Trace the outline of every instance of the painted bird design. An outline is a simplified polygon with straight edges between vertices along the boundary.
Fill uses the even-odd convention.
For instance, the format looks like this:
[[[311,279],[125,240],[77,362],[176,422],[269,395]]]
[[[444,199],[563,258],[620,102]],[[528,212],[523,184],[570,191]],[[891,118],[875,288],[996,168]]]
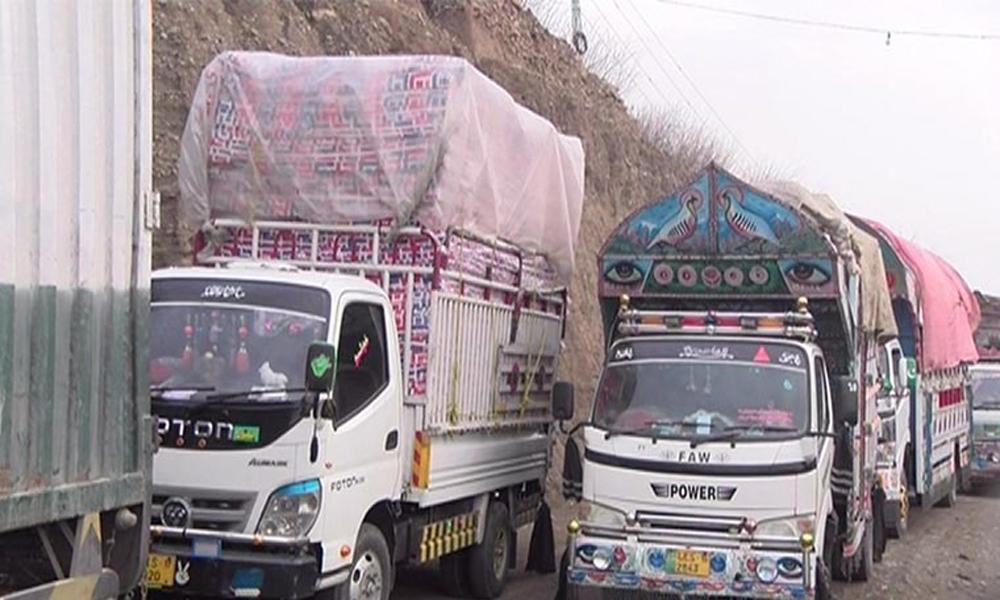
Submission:
[[[682,199],[680,209],[663,223],[647,246],[650,249],[661,243],[671,246],[675,246],[691,237],[697,229],[697,215],[702,202],[701,195],[691,192]]]
[[[747,238],[764,240],[776,245],[778,244],[777,237],[765,219],[744,207],[741,199],[735,190],[721,190],[719,197],[727,222],[736,233]]]

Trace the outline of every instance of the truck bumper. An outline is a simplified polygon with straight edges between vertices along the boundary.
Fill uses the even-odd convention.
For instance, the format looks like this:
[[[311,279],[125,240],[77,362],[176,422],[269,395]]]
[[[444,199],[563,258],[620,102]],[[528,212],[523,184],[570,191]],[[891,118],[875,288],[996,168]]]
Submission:
[[[621,530],[621,535],[593,535],[584,524],[581,533],[570,539],[567,572],[567,598],[655,598],[670,595],[709,597],[772,598],[804,599],[813,597],[812,582],[815,565],[814,553],[804,553],[796,540],[784,540],[780,543],[738,543],[728,546],[709,543],[692,544],[686,540],[645,540]]]
[[[974,442],[974,456],[971,462],[971,474],[973,479],[979,481],[990,481],[1000,478],[1000,440],[994,441],[978,441]]]
[[[150,566],[147,572],[152,597],[180,597],[197,596],[229,598],[277,598],[293,600],[312,597],[315,593],[319,571],[319,558],[313,547],[305,540],[275,545],[257,541],[244,544],[232,539],[225,541],[188,530],[182,536],[164,537],[155,535],[150,550]],[[154,561],[160,561],[159,577],[151,577]],[[164,572],[164,564],[170,567]]]

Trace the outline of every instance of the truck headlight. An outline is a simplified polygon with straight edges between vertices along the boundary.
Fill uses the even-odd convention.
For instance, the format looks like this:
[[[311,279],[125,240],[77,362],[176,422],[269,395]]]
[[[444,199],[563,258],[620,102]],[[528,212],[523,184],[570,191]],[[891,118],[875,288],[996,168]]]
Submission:
[[[299,537],[305,535],[312,527],[318,516],[321,500],[321,487],[318,480],[310,480],[281,487],[272,493],[266,505],[257,528],[257,534],[281,537]]]
[[[594,524],[608,527],[621,528],[626,526],[627,522],[627,516],[625,512],[607,507],[601,504],[593,503],[588,516],[587,521]]]
[[[754,536],[767,537],[790,538],[799,540],[802,533],[806,532],[813,533],[813,521],[811,515],[806,515],[799,518],[785,518],[759,522],[754,532]]]

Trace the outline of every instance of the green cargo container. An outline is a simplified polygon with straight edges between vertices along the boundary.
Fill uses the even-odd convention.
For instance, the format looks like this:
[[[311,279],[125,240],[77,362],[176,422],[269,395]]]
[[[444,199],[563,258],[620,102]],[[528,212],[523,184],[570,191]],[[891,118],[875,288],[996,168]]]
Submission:
[[[146,364],[151,218],[155,215],[151,184],[151,8],[147,0],[79,3],[73,0],[3,0],[0,4],[0,598],[113,597],[138,583],[145,556],[152,440]]]

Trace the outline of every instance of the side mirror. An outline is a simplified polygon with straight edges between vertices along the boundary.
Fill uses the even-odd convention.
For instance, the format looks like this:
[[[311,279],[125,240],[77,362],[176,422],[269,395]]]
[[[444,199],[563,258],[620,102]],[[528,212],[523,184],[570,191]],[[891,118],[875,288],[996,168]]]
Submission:
[[[893,386],[890,378],[887,373],[882,380],[882,392],[885,394],[891,394],[893,390]]]
[[[846,421],[849,425],[853,426],[857,425],[858,417],[858,405],[859,401],[858,384],[856,380],[850,376],[834,376],[831,381],[834,419],[838,423]]]
[[[311,392],[322,392],[327,393],[332,392],[336,368],[336,349],[334,345],[324,342],[312,342],[308,349],[305,368],[305,389]]]
[[[582,487],[583,483],[583,468],[578,444],[571,435],[568,439],[565,446],[563,472],[563,497],[568,500],[581,500],[583,491]]]
[[[574,394],[574,387],[572,383],[562,381],[558,381],[554,383],[551,394],[552,412],[554,420],[563,421],[572,419],[575,411]]]
[[[897,365],[897,377],[898,385],[902,388],[899,392],[903,392],[908,387],[910,382],[909,367],[909,360],[905,357],[901,356]]]
[[[912,387],[915,383],[917,379],[917,368],[916,359],[905,357],[901,359],[901,363],[905,361],[904,371],[908,387]]]

